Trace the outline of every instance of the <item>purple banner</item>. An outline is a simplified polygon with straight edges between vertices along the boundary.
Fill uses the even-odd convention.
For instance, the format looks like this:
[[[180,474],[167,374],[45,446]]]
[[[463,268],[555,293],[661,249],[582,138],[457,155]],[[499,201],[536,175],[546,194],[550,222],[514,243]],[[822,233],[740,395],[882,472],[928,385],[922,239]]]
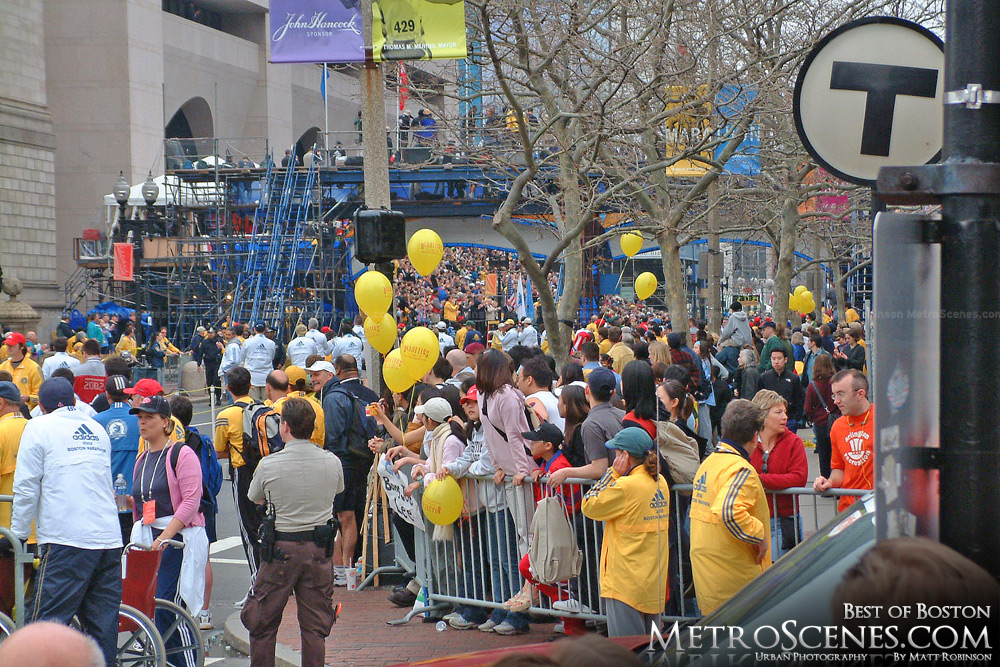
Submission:
[[[275,63],[324,63],[365,62],[363,27],[359,0],[270,0],[270,62]]]

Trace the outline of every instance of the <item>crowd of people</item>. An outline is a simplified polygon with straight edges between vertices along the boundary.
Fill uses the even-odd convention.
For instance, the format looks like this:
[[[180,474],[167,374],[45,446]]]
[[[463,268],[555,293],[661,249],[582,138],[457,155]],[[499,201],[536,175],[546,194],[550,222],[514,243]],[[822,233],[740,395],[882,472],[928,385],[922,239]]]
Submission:
[[[462,605],[443,617],[452,627],[508,634],[526,632],[539,591],[549,597],[566,634],[582,634],[587,625],[573,614],[604,610],[610,635],[644,634],[656,616],[686,608],[709,612],[802,539],[802,526],[791,498],[765,492],[809,485],[805,447],[796,430],[812,423],[820,464],[814,490],[872,488],[874,415],[865,374],[863,329],[800,326],[787,337],[785,323],[749,321],[737,301],[718,335],[693,320],[676,333],[666,313],[644,312],[588,322],[577,334],[573,356],[559,371],[532,319],[506,320],[489,340],[470,317],[453,337],[445,323],[462,324],[454,310],[442,308],[439,360],[410,391],[377,395],[361,380],[367,344],[359,319],[331,330],[314,320],[298,327],[287,346],[278,345],[265,325],[197,331],[187,348],[232,401],[206,435],[192,427],[192,403],[151,378],[131,381],[135,320],[117,321],[117,343],[100,316],[92,316],[80,343],[58,334],[39,366],[26,336],[11,332],[4,340],[0,379],[0,457],[17,462],[0,475],[0,491],[16,497],[11,511],[0,518],[18,536],[37,544],[45,577],[28,606],[31,619],[67,622],[75,615],[113,663],[115,638],[107,628],[121,598],[121,545],[132,542],[163,550],[156,597],[175,600],[211,628],[209,545],[214,539],[223,460],[227,459],[251,583],[242,613],[258,655],[273,652],[280,612],[293,591],[300,609],[303,650],[317,660],[333,620],[332,596],[358,555],[358,525],[366,506],[372,463],[379,452],[412,476],[408,494],[438,478],[475,476],[484,513],[433,531],[435,542],[456,541],[460,570],[476,569],[472,536],[483,526],[495,558],[481,598],[499,608]],[[532,507],[555,495],[570,512],[575,539],[593,541],[585,552],[595,559],[572,585],[548,586],[528,557]],[[393,591],[392,603],[412,606],[419,588],[412,582]],[[315,481],[290,483],[281,471],[307,464]],[[295,577],[272,567],[276,551],[298,564]],[[275,542],[265,541],[263,501],[270,503]],[[475,281],[461,253],[448,274]],[[671,486],[693,481],[692,495],[673,495],[680,508],[671,508]],[[394,520],[405,549],[415,549],[413,530]],[[160,330],[146,346],[177,351]],[[295,494],[313,503],[309,511],[287,500]],[[637,535],[628,528],[638,522],[656,529]],[[690,519],[690,529],[673,521],[677,511]],[[66,507],[89,507],[85,521]]]

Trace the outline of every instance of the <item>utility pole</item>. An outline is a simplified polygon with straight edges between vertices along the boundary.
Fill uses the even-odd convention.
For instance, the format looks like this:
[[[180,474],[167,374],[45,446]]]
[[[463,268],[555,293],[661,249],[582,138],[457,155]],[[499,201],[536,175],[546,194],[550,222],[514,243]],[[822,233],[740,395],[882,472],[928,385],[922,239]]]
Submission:
[[[718,208],[719,202],[719,186],[716,178],[708,187],[708,204],[709,208],[707,218],[709,227],[707,256],[708,264],[707,305],[707,331],[721,332],[722,322],[722,257],[720,247],[720,224]]]
[[[373,9],[372,0],[362,0],[362,13],[365,38],[366,60],[362,70],[362,143],[365,205],[371,209],[390,208],[390,192],[385,124],[385,84],[381,64],[374,61],[373,44]],[[369,344],[366,361],[370,388],[382,395],[381,355]],[[392,264],[367,266],[371,270],[380,270],[392,281]],[[395,297],[392,306],[392,314],[395,318]]]
[[[996,35],[1000,27],[1000,3],[990,0],[948,0],[946,11],[944,132],[941,164],[885,168],[879,171],[878,190],[884,201],[895,204],[941,203],[943,217],[930,236],[941,245],[941,285],[940,316],[940,450],[925,451],[922,467],[939,469],[940,515],[940,541],[984,567],[995,577],[1000,577],[1000,554],[996,534],[1000,518],[1000,406],[1000,379],[992,364],[1000,334],[1000,308],[996,298],[1000,277],[1000,264],[995,256],[1000,245],[1000,59],[996,58]]]

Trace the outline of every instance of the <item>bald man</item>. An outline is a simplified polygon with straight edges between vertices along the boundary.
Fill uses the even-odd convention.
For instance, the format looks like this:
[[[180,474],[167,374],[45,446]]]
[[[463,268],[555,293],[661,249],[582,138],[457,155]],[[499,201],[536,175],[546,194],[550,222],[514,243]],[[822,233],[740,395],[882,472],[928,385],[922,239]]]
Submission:
[[[467,353],[459,349],[455,349],[448,352],[445,358],[452,367],[452,377],[444,382],[447,384],[451,384],[459,388],[464,380],[469,377],[475,377],[475,370],[469,365]]]
[[[267,375],[265,383],[265,390],[267,399],[270,405],[275,405],[279,400],[284,398],[288,395],[289,389],[289,379],[287,374],[282,370],[274,370]]]
[[[97,643],[91,638],[69,627],[56,623],[44,621],[29,624],[16,631],[0,645],[0,665],[30,665],[34,667],[106,667],[105,659]],[[110,662],[108,667],[116,663]]]

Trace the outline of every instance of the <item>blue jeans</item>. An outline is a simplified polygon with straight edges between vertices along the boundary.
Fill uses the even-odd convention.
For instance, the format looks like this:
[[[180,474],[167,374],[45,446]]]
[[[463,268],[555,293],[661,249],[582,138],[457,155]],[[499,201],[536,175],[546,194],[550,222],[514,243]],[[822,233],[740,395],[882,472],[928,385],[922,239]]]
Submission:
[[[84,633],[94,638],[104,654],[107,667],[114,667],[117,663],[117,644],[118,612],[121,601],[121,548],[109,549],[82,549],[65,545],[49,544],[40,547],[41,560],[35,580],[35,591],[26,611],[27,622],[47,620],[68,625],[75,615]]]
[[[802,522],[799,514],[787,517],[771,517],[772,550],[772,560],[775,561],[802,541]]]
[[[517,547],[517,535],[513,519],[507,509],[488,515],[486,520],[487,528],[487,554],[490,559],[493,588],[493,598],[495,602],[504,603],[520,590],[522,584],[518,567],[520,559]],[[520,612],[510,612],[501,608],[496,608],[489,617],[497,624],[506,622],[518,629],[528,628],[528,616]]]
[[[740,348],[733,346],[727,346],[720,348],[715,358],[729,370],[731,378],[734,378],[739,368],[738,363]]]

